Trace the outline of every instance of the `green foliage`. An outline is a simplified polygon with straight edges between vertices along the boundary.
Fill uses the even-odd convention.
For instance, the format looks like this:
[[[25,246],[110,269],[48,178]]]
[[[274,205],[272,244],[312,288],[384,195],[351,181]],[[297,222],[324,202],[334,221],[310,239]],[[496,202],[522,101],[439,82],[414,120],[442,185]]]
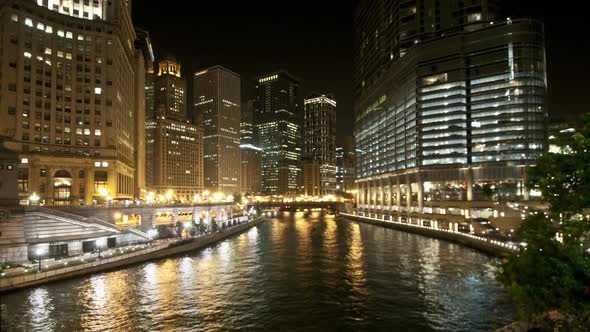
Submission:
[[[562,244],[555,239],[555,234],[560,230],[557,224],[552,222],[542,214],[527,218],[517,235],[528,244],[518,255],[510,257],[502,264],[502,270],[498,279],[507,287],[510,294],[520,305],[522,316],[529,317],[555,309],[569,314],[578,315],[590,310],[590,259],[584,255],[580,242],[570,237]]]
[[[528,319],[556,310],[565,315],[571,324],[567,325],[574,330],[578,330],[588,322],[590,310],[590,255],[584,252],[585,243],[590,237],[590,219],[586,216],[590,207],[590,116],[586,116],[584,128],[561,147],[564,154],[544,154],[529,172],[529,185],[540,190],[544,200],[551,205],[547,213],[538,213],[528,218],[517,233],[517,237],[528,245],[517,254],[503,261],[498,277],[499,281],[508,289],[510,295],[520,306],[521,314]]]
[[[540,190],[543,195],[543,199],[551,205],[551,212],[558,214],[570,215],[581,212],[584,208],[590,208],[590,114],[583,118],[584,128],[574,135],[566,142],[562,142],[560,147],[563,153],[556,154],[546,153],[538,159],[536,166],[531,168],[529,172],[529,186]]]

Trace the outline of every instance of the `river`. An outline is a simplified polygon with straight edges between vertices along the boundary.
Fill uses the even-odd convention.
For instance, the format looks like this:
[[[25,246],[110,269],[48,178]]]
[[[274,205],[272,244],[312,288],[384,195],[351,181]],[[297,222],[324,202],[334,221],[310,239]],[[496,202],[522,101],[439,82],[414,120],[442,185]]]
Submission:
[[[316,213],[306,217],[301,213],[286,212],[239,235],[193,253],[138,265],[127,268],[49,284],[3,295],[0,300],[1,331],[192,331],[249,330],[284,331],[359,331],[490,331],[511,321],[515,311],[494,276],[496,270],[494,258],[459,245],[372,225],[353,222]]]

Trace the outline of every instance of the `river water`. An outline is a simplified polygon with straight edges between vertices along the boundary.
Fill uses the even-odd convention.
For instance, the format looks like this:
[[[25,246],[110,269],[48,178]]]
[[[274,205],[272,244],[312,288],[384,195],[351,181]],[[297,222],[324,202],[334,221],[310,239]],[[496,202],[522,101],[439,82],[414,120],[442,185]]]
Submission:
[[[1,327],[2,331],[223,331],[228,330],[303,331],[490,331],[510,321],[514,314],[505,294],[494,279],[495,259],[459,245],[371,225],[348,221],[314,213],[306,217],[301,213],[285,213],[241,234],[205,249],[181,256],[146,263],[121,270],[91,275],[3,295],[0,300]]]

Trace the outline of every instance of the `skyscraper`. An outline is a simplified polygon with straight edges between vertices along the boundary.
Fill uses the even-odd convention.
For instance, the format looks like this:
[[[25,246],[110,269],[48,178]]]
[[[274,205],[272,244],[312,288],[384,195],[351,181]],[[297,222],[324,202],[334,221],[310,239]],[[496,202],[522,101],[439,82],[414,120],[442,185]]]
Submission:
[[[194,74],[194,87],[195,91],[194,109],[201,119],[204,130],[204,187],[211,192],[221,192],[225,194],[236,194],[240,192],[240,129],[241,87],[239,75],[221,66],[214,66]]]
[[[150,37],[148,32],[136,28],[137,37],[135,46],[138,50],[135,61],[141,62],[135,65],[136,67],[144,70],[137,70],[135,74],[136,90],[135,98],[137,120],[135,124],[136,137],[135,142],[135,184],[134,197],[140,198],[145,196],[146,190],[146,152],[146,144],[147,140],[146,135],[146,120],[148,112],[153,117],[153,70],[154,56]],[[151,89],[146,88],[150,86]]]
[[[145,179],[146,186],[153,186],[155,173],[154,169],[155,155],[156,116],[155,109],[155,79],[156,77],[154,67],[155,56],[150,37],[148,32],[143,30],[137,29],[138,38],[136,44],[139,49],[144,53],[144,57],[146,61],[145,69],[144,88],[144,94],[145,116],[144,121],[137,122],[144,125],[145,141],[144,145],[145,153],[145,165],[144,169]]]
[[[263,76],[257,80],[256,89],[256,108],[255,119],[259,146],[262,150],[262,193],[268,195],[298,194],[301,173],[301,168],[299,160],[301,156],[301,111],[298,104],[299,88],[299,81],[284,70]]]
[[[344,145],[336,148],[336,164],[337,168],[336,173],[336,185],[337,193],[341,195],[345,193],[351,194],[355,188],[355,176],[356,154],[354,149],[354,145],[352,141],[346,140]]]
[[[5,136],[22,156],[19,170],[19,196],[25,200],[35,192],[43,203],[57,205],[76,203],[90,204],[110,198],[133,198],[136,184],[134,179],[137,159],[141,156],[135,156],[138,114],[143,113],[136,97],[139,92],[136,85],[144,70],[142,61],[134,46],[136,36],[131,17],[131,1],[118,0],[77,3],[59,1],[7,0],[0,3],[1,35],[0,79],[2,83],[0,91],[0,135]]]
[[[146,104],[148,108],[146,115],[146,176],[148,189],[158,195],[165,195],[171,190],[178,200],[191,201],[195,195],[201,193],[203,189],[203,131],[201,127],[192,123],[187,117],[185,92],[186,88],[186,83],[180,71],[181,66],[176,61],[173,56],[167,56],[158,64],[158,73],[155,77],[148,73],[146,83]],[[153,109],[151,99],[153,98]],[[153,96],[150,91],[154,91]]]
[[[240,192],[243,194],[254,194],[256,195],[261,193],[261,154],[262,150],[257,146],[256,132],[254,122],[255,100],[249,100],[242,104],[241,129],[241,136],[240,153],[241,163],[240,186]]]
[[[317,194],[322,195],[331,194],[335,194],[336,190],[336,159],[335,155],[336,151],[336,102],[333,97],[314,94],[304,100],[304,160],[310,160],[317,161],[317,163],[306,163],[307,167],[304,167],[305,188],[305,192],[309,194],[308,185],[313,183],[313,187],[317,188],[317,192],[313,191],[313,195]],[[318,166],[319,170],[314,170],[314,165]],[[319,177],[313,176],[316,172],[319,173]],[[310,179],[317,179],[315,182]],[[305,171],[308,170],[309,176]]]
[[[458,208],[459,203],[447,204],[440,201],[485,201],[484,207],[492,206],[490,200],[529,199],[529,191],[526,187],[526,169],[546,148],[546,78],[543,25],[535,20],[500,18],[494,1],[410,1],[381,0],[359,2],[355,9],[354,54],[355,108],[355,134],[357,153],[357,181],[359,188],[360,213],[380,215],[386,211],[445,213],[449,207]],[[462,214],[468,216],[482,213],[473,207]],[[391,218],[402,218],[402,213],[391,213]]]
[[[158,63],[158,71],[154,86],[155,102],[155,113],[157,117],[161,117],[184,120],[187,119],[186,100],[186,81],[181,74],[181,66],[173,55],[168,54]]]

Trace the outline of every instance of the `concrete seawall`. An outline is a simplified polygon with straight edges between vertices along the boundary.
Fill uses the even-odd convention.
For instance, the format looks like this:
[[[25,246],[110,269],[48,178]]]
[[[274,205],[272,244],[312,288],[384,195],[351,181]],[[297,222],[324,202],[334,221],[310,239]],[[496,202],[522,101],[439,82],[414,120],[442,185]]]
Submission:
[[[259,219],[241,225],[212,234],[206,235],[188,243],[171,246],[169,244],[157,246],[144,250],[116,257],[108,258],[93,262],[50,271],[4,279],[0,279],[0,294],[20,289],[63,280],[89,274],[111,270],[143,262],[160,259],[200,249],[243,232],[265,221],[267,219]]]
[[[460,244],[494,256],[502,257],[516,253],[517,249],[513,246],[505,244],[501,242],[487,239],[480,237],[462,233],[450,232],[445,230],[422,227],[414,225],[388,221],[346,214],[342,214],[339,218],[366,223],[372,224],[384,227],[417,234]]]

